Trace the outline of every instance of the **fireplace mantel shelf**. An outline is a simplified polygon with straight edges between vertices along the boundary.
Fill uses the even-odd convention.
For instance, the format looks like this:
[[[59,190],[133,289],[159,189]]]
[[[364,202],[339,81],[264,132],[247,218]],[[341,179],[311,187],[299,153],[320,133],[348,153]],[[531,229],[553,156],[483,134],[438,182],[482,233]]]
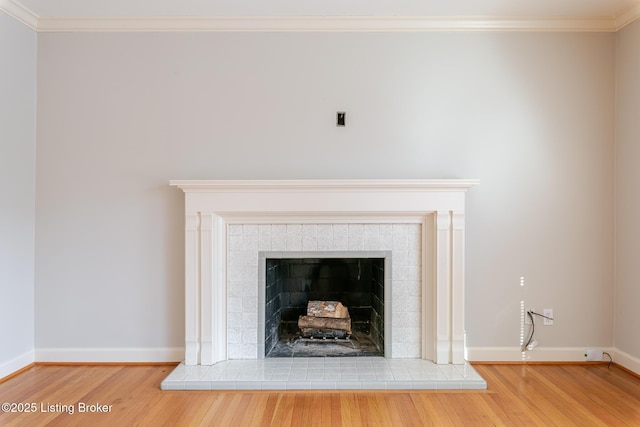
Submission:
[[[462,191],[479,184],[479,180],[473,179],[392,179],[386,180],[348,179],[346,180],[171,180],[170,185],[179,187],[186,192],[197,191],[224,190],[248,191],[257,190],[321,190],[326,189],[347,191],[348,190],[365,190],[384,191],[388,190],[401,191],[423,190],[427,189],[453,191],[457,189]]]

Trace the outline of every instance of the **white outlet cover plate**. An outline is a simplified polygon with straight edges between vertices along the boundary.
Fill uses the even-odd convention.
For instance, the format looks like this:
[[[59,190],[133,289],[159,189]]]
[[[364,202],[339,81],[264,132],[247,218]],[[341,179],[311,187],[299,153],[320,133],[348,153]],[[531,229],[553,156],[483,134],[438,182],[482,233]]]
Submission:
[[[586,360],[589,361],[602,361],[603,359],[603,350],[601,349],[586,349]]]

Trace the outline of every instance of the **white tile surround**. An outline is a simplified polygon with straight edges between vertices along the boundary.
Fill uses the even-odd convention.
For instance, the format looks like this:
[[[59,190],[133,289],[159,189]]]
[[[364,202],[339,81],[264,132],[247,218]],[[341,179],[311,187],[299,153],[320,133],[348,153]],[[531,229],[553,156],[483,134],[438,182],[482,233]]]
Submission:
[[[439,366],[449,364],[466,367],[464,359],[464,194],[468,188],[479,183],[473,180],[311,180],[307,181],[170,181],[185,192],[185,281],[186,319],[185,360],[170,377],[178,382],[185,381],[180,375],[210,375],[221,370],[255,366],[262,372],[276,363],[300,365],[305,358],[279,362],[261,358],[264,352],[264,319],[260,319],[261,287],[261,256],[280,253],[300,257],[375,251],[387,252],[391,273],[388,284],[385,276],[385,291],[392,300],[389,318],[385,318],[385,328],[390,327],[391,343],[385,343],[385,358],[372,358],[371,363],[412,362],[423,364],[417,371],[446,373],[435,368],[440,367],[450,373],[458,368]],[[307,361],[307,365],[367,363],[368,358],[321,358]],[[216,388],[210,382],[199,387]],[[309,372],[304,380],[315,381]],[[261,373],[258,381],[269,381]]]
[[[385,356],[397,358],[420,358],[421,352],[421,224],[230,224],[228,228],[228,270],[227,274],[228,294],[227,342],[229,359],[254,359],[264,357],[264,266],[265,256],[276,258],[310,258],[381,257],[386,254],[390,261],[385,276],[385,324],[390,327],[385,334],[385,341],[391,340],[385,348]]]

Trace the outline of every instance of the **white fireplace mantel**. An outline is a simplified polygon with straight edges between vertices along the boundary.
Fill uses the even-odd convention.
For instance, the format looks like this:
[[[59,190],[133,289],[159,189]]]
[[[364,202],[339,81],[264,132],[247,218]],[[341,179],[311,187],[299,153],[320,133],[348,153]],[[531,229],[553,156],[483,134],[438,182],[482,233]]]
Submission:
[[[185,193],[185,285],[186,311],[185,364],[190,365],[209,365],[228,359],[227,344],[227,266],[228,224],[379,223],[417,223],[422,225],[421,330],[421,357],[440,363],[464,364],[464,236],[465,192],[469,187],[479,184],[479,180],[171,180],[170,185],[180,187]]]

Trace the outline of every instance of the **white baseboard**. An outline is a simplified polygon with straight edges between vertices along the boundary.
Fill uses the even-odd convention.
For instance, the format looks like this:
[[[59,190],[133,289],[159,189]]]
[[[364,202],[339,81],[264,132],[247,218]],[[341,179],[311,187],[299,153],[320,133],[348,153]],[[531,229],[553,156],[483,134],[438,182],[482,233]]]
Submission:
[[[170,348],[69,348],[37,349],[33,352],[28,352],[13,359],[0,364],[0,379],[34,362],[80,362],[99,363],[104,362],[119,363],[135,362],[142,363],[178,362],[184,360],[184,347]],[[521,352],[519,347],[467,347],[467,360],[471,362],[581,362],[585,360],[583,347],[567,348],[551,348],[539,347],[531,351]],[[617,349],[605,348],[613,357],[614,362],[635,373],[640,375],[640,359]]]
[[[614,362],[635,373],[640,375],[640,359],[633,356],[618,349],[614,349],[612,352],[612,357]]]
[[[538,347],[533,350],[522,352],[520,347],[467,347],[467,360],[471,362],[585,362],[585,347],[569,347],[565,348],[553,347]],[[615,350],[606,348],[603,350],[611,353]]]
[[[141,363],[178,362],[183,360],[185,352],[183,347],[175,348],[35,348],[35,362],[61,362],[114,363]]]
[[[552,348],[538,347],[531,351],[522,352],[519,347],[468,347],[466,360],[470,362],[582,362],[586,360],[584,355],[585,347],[569,348]],[[635,357],[616,348],[603,348],[604,351],[609,353],[615,363],[639,375],[640,375],[640,359]],[[605,356],[604,361],[609,361]]]
[[[1,379],[31,364],[35,361],[34,351],[29,351],[25,353],[5,362],[0,363],[0,379]]]

